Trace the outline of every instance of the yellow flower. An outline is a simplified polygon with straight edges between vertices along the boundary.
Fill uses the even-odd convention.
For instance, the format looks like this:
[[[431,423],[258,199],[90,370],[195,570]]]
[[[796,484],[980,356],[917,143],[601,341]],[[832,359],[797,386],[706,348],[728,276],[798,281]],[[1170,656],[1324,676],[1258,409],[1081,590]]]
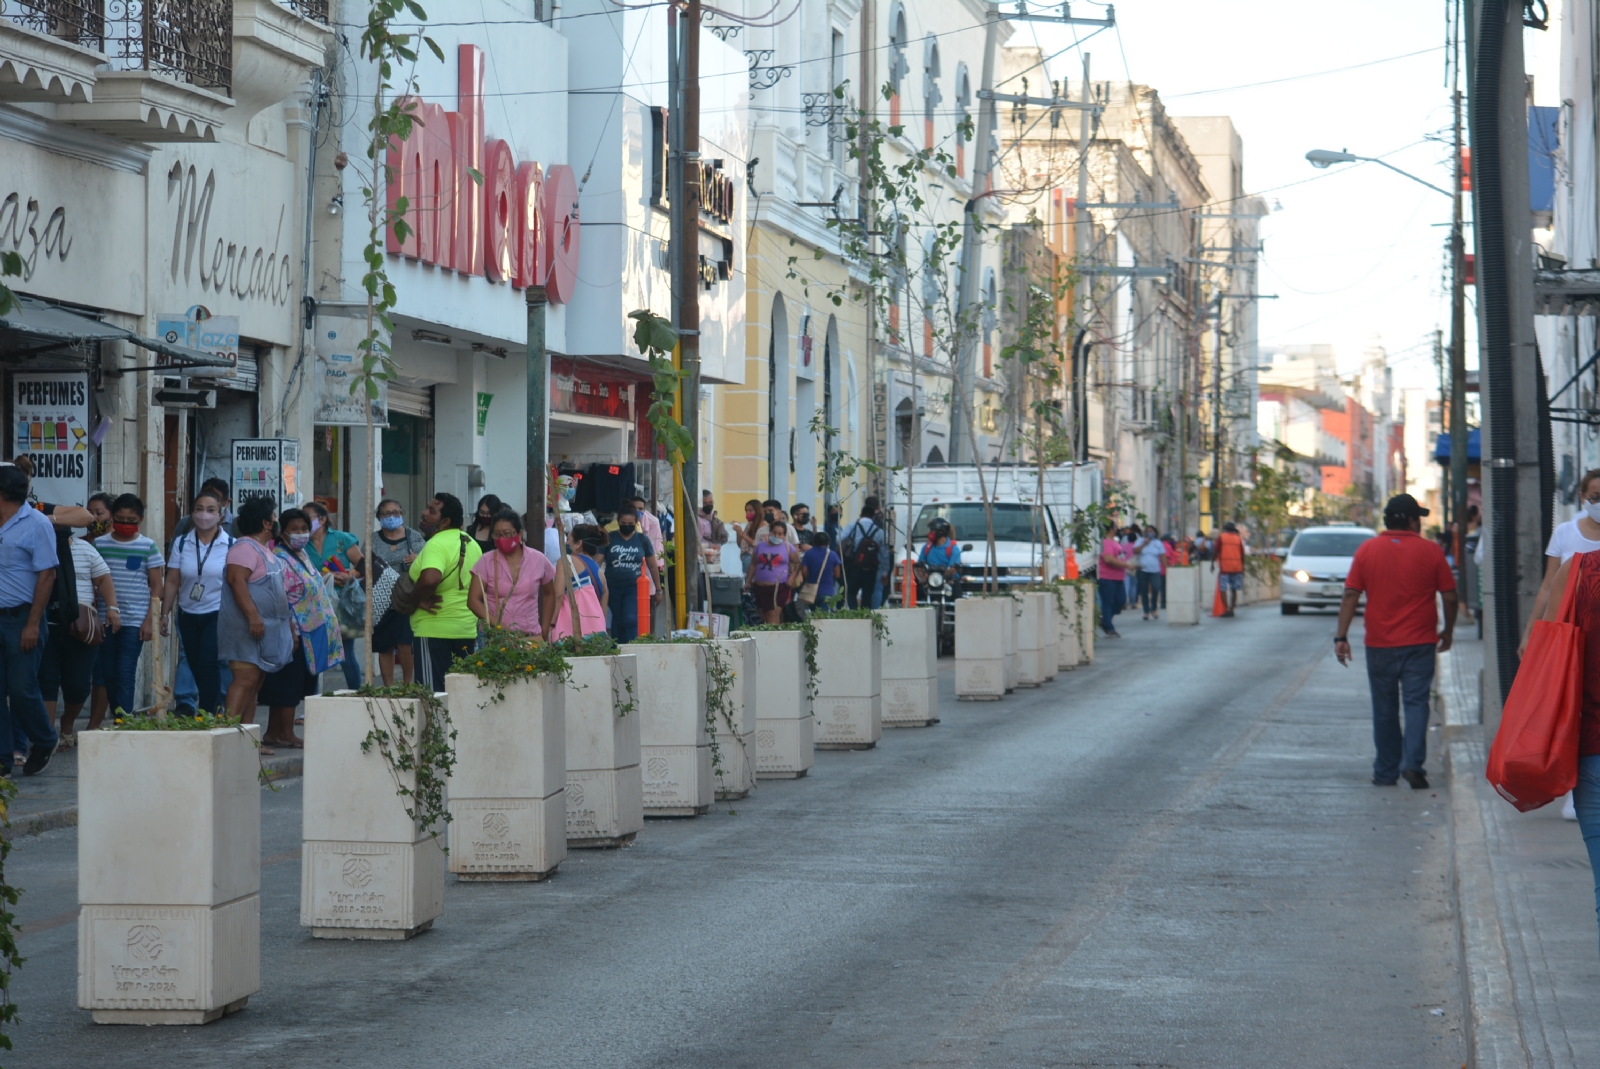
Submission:
[[[204,718],[203,715],[196,715],[194,719],[198,722],[203,721]]]
[[[123,723],[122,719],[120,718],[116,718],[115,723],[119,725]]]

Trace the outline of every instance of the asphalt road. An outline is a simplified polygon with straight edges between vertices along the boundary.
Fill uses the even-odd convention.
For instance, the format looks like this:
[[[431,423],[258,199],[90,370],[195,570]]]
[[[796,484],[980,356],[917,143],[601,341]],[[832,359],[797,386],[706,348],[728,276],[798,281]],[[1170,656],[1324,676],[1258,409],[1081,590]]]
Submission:
[[[573,854],[544,885],[448,884],[445,914],[431,931],[408,943],[315,942],[298,924],[299,781],[264,797],[262,987],[244,1012],[197,1029],[96,1026],[75,1005],[75,831],[67,829],[18,842],[8,868],[23,897],[25,965],[14,982],[23,1017],[6,1068],[95,1066],[658,1067],[1108,1066],[1454,1068],[1465,1063],[1445,792],[1373,787],[1364,672],[1333,661],[1329,616],[1281,617],[1273,604],[1185,630],[1122,616],[1123,641],[1101,643],[1096,664],[997,703],[955,703],[944,661],[939,726],[888,732],[876,751],[821,753],[809,778],[763,782],[754,796],[693,820],[650,821],[632,849]]]

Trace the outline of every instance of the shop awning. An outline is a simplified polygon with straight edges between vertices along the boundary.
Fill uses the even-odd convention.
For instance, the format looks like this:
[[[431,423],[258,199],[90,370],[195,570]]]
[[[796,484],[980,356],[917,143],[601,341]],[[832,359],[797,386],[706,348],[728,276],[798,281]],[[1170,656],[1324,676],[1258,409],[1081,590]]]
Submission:
[[[189,365],[225,368],[235,367],[231,359],[158,340],[145,338],[125,329],[28,296],[17,295],[15,306],[0,319],[0,327],[45,342],[68,343],[96,343],[110,341],[127,341],[144,349],[164,355],[177,362],[174,367]]]

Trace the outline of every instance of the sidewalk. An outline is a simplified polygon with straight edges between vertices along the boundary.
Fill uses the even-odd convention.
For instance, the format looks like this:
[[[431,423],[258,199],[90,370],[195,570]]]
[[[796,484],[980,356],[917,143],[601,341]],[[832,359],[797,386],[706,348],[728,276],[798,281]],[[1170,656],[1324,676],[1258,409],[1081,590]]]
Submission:
[[[46,831],[77,824],[78,774],[76,749],[59,750],[44,771],[34,776],[22,776],[20,762],[13,776],[19,791],[9,807],[10,835],[14,837],[39,834]],[[302,751],[286,752],[281,751],[276,756],[260,758],[271,779],[300,776],[302,769]],[[129,775],[141,774],[146,770],[130,769]]]
[[[1468,1007],[1476,1065],[1485,1069],[1583,1069],[1600,1065],[1600,1015],[1594,1011],[1600,992],[1600,968],[1592,874],[1576,823],[1562,819],[1559,802],[1523,815],[1493,793],[1483,774],[1487,746],[1479,720],[1478,683],[1485,645],[1463,628],[1452,651],[1441,656],[1437,692],[1444,709],[1452,785],[1457,891]]]

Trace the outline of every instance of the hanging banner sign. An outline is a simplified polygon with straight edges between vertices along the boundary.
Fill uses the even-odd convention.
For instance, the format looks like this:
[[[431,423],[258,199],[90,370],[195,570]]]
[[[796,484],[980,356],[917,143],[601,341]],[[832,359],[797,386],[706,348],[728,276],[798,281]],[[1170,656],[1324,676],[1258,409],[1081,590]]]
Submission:
[[[364,388],[351,391],[361,368],[361,354],[357,347],[366,335],[366,319],[318,315],[316,337],[315,399],[313,422],[320,425],[365,426],[367,419]],[[387,426],[387,381],[377,379],[378,395],[371,401],[372,423],[375,427]]]
[[[195,304],[185,313],[165,313],[158,316],[158,336],[169,344],[178,345],[228,359],[236,366],[232,369],[208,368],[184,369],[208,378],[231,378],[236,376],[240,342],[240,321],[238,316],[213,316],[205,306]],[[171,360],[164,354],[157,354],[155,360],[156,366],[166,366]]]
[[[34,466],[33,493],[41,503],[83,505],[88,499],[89,415],[89,389],[87,372],[17,372],[12,374],[13,457],[28,456]]]
[[[252,498],[264,497],[272,501],[278,512],[298,506],[298,441],[273,439],[232,439],[232,492],[236,509]]]

